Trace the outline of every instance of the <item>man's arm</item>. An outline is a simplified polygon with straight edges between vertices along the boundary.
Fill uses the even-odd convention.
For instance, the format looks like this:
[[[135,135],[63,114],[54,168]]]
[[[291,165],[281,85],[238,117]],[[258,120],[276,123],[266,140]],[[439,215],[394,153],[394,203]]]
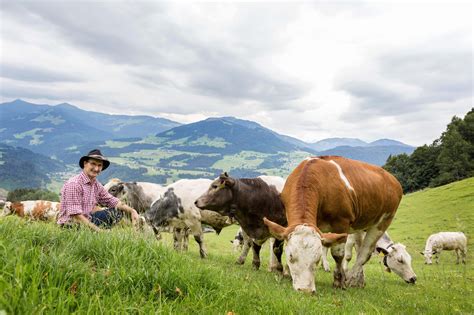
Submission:
[[[139,218],[137,211],[129,206],[119,201],[119,202],[116,207],[120,210],[127,212],[131,215],[132,223],[135,227],[137,225]]]
[[[72,217],[74,221],[86,226],[93,230],[97,232],[99,232],[104,231],[91,222],[82,214],[75,214],[77,215],[73,215]]]

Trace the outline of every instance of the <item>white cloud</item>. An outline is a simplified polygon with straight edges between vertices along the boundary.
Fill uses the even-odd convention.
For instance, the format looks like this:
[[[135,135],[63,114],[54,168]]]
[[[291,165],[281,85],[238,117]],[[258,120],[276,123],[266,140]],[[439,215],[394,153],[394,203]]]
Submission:
[[[316,141],[326,137],[357,137],[367,141],[383,138],[392,138],[416,145],[430,142],[439,136],[453,115],[464,115],[472,106],[473,67],[472,42],[472,4],[459,2],[379,2],[243,2],[221,3],[185,2],[65,1],[17,1],[2,3],[0,85],[2,102],[19,97],[33,102],[50,103],[68,102],[85,109],[114,113],[154,115],[187,123],[213,116],[235,116],[256,121],[273,130],[309,141]]]

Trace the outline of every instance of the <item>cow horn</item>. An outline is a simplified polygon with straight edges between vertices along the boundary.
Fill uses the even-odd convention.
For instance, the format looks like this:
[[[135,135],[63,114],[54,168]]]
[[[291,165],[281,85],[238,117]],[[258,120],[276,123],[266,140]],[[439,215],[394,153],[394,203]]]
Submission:
[[[286,236],[286,228],[285,228],[278,224],[274,222],[269,220],[265,217],[263,219],[265,225],[267,225],[271,234],[276,238],[280,240],[283,240]]]

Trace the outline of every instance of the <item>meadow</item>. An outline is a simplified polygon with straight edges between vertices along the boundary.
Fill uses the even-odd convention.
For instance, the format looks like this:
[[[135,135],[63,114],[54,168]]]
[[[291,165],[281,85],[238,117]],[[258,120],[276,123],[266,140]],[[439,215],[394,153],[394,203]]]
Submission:
[[[268,272],[268,245],[262,250],[263,262],[260,271],[252,270],[250,256],[242,267],[234,263],[238,253],[233,252],[230,243],[238,227],[234,226],[224,229],[219,236],[212,233],[204,234],[209,256],[200,260],[196,243],[191,239],[188,253],[174,252],[170,235],[158,243],[151,232],[139,233],[126,226],[116,228],[109,232],[97,234],[86,230],[77,231],[60,229],[53,224],[30,222],[14,217],[0,218],[0,314],[130,313],[143,314],[157,313],[176,314],[389,314],[474,314],[474,278],[473,259],[474,247],[471,239],[474,234],[474,177],[455,183],[406,195],[389,230],[392,239],[405,244],[413,259],[413,267],[418,279],[415,285],[407,284],[394,274],[385,272],[379,258],[374,256],[366,266],[366,288],[332,289],[332,274],[318,268],[316,275],[316,293],[312,296],[293,291],[290,280]],[[462,231],[468,236],[468,257],[466,265],[455,265],[455,252],[442,252],[439,265],[425,265],[423,257],[418,253],[423,250],[426,237],[437,231]],[[329,259],[332,269],[335,264]]]

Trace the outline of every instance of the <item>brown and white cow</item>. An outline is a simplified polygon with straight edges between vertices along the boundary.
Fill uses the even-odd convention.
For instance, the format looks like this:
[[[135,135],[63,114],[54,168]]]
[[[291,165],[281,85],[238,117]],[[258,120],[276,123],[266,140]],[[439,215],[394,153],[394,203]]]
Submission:
[[[285,251],[293,282],[294,289],[306,292],[315,292],[314,267],[321,257],[323,244],[332,244],[331,253],[336,262],[333,286],[339,288],[348,286],[361,287],[365,285],[363,266],[369,260],[377,241],[388,228],[396,212],[402,196],[402,188],[396,178],[380,167],[337,156],[310,157],[301,162],[289,176],[281,195],[285,207],[288,224],[286,228],[265,218],[264,222],[275,236],[288,242]],[[362,244],[353,267],[346,276],[342,266],[345,242],[348,234],[365,229],[367,233]]]
[[[12,214],[30,219],[36,220],[51,221],[55,221],[60,209],[60,203],[56,202],[41,200],[28,200],[30,201],[10,202],[6,202],[2,212],[1,216],[6,216]]]

